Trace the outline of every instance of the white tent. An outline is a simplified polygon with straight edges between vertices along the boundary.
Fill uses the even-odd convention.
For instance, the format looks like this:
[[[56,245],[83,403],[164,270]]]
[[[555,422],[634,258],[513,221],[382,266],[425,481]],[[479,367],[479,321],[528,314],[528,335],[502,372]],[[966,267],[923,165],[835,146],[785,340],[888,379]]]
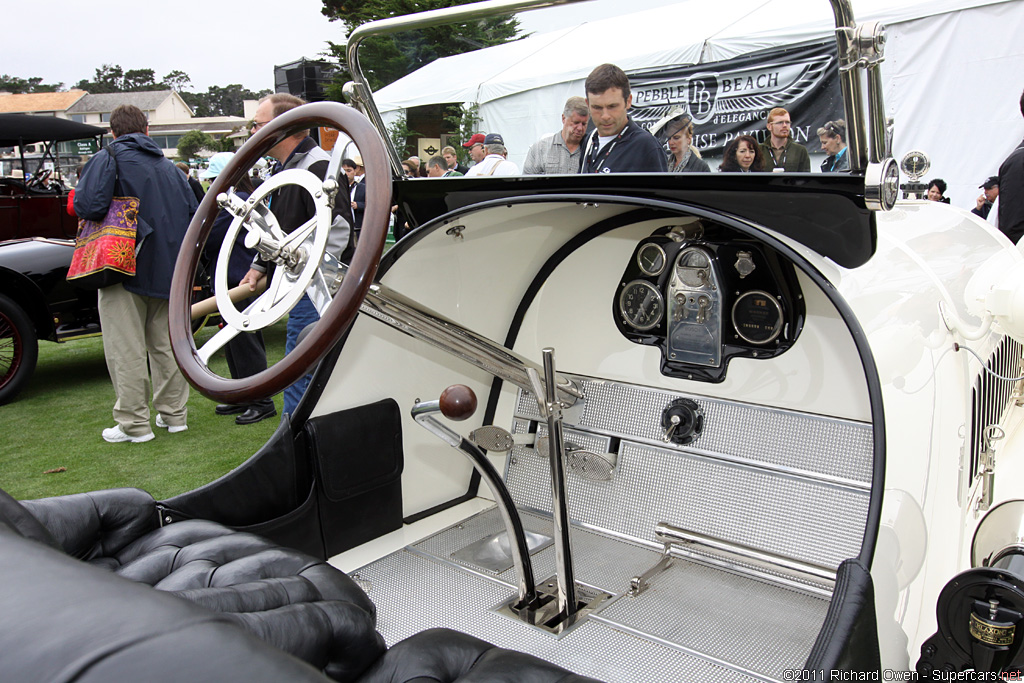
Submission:
[[[483,131],[501,131],[513,161],[521,165],[529,146],[542,135],[560,129],[560,112],[568,96],[583,95],[583,80],[597,63],[612,62],[627,71],[725,60],[759,50],[827,38],[834,34],[834,20],[827,0],[730,0],[726,3],[686,0],[671,6],[588,23],[433,62],[376,93],[375,100],[386,121],[411,106],[452,102],[479,103]],[[913,148],[927,152],[933,161],[930,177],[945,177],[954,204],[972,209],[981,181],[997,172],[1001,162],[1024,136],[1024,124],[1018,103],[1024,84],[1024,0],[913,0],[854,0],[856,21],[881,21],[889,27],[883,74],[887,112],[896,120],[893,155],[898,159]]]

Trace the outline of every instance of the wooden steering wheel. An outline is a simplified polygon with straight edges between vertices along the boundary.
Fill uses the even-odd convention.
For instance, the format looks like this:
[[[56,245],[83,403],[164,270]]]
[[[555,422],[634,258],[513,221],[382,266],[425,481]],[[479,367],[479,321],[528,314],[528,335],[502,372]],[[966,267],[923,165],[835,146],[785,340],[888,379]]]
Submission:
[[[243,404],[277,393],[303,376],[328,353],[350,327],[375,276],[386,241],[390,211],[391,177],[383,141],[367,119],[351,107],[331,101],[300,106],[274,118],[246,142],[215,180],[200,205],[186,233],[175,266],[170,292],[169,319],[172,350],[186,380],[205,396],[224,403]],[[337,262],[326,250],[334,200],[346,201],[336,177],[322,180],[309,171],[295,169],[276,174],[262,184],[246,203],[236,199],[235,218],[225,237],[215,276],[218,287],[217,304],[226,325],[198,350],[190,326],[193,281],[203,249],[220,208],[216,198],[232,188],[254,163],[285,138],[315,126],[324,126],[343,131],[354,141],[364,161],[368,192],[361,235],[344,277],[337,287]],[[321,320],[283,360],[254,376],[232,379],[215,374],[208,366],[210,356],[238,333],[255,331],[279,321],[306,292],[321,311]],[[274,247],[275,272],[265,292],[243,311],[238,311],[225,294],[227,255],[241,229],[247,229],[246,244],[253,247],[257,242]],[[294,183],[309,192],[316,207],[313,218],[289,234],[284,234],[263,200],[276,189]]]

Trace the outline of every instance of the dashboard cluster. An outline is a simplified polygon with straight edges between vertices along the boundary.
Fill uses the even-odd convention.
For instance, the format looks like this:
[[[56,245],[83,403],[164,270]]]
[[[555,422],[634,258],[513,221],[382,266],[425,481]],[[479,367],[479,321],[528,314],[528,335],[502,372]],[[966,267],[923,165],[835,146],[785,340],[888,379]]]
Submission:
[[[767,246],[727,228],[695,222],[682,226],[665,226],[637,245],[619,284],[613,306],[614,321],[622,334],[632,342],[662,348],[662,374],[717,383],[725,379],[728,362],[734,357],[771,358],[791,347],[803,324],[804,306],[794,269]]]

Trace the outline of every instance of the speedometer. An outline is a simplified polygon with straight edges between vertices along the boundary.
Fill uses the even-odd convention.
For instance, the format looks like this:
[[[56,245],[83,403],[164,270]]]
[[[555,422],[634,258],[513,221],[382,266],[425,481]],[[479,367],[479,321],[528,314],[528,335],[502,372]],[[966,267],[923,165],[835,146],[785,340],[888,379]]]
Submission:
[[[783,314],[781,306],[777,300],[767,292],[759,290],[744,292],[736,301],[732,309],[732,321],[738,336],[749,343],[760,345],[769,343],[775,340],[781,332],[783,320]]]
[[[642,280],[636,280],[627,284],[622,291],[619,298],[619,310],[626,324],[640,331],[652,329],[661,322],[665,309],[664,300],[660,291],[650,283]]]

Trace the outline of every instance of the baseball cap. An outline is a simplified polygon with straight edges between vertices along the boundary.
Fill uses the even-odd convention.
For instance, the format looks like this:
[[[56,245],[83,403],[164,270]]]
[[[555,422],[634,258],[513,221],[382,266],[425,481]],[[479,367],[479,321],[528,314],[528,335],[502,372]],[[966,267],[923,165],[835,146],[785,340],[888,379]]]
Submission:
[[[491,133],[486,135],[485,139],[483,141],[485,145],[489,145],[493,144],[504,145],[504,141],[501,135],[497,133]]]
[[[477,144],[485,144],[485,135],[481,133],[477,133],[472,136],[467,142],[463,143],[462,147],[468,148],[472,147]]]
[[[199,176],[202,179],[210,179],[215,178],[219,175],[234,156],[234,152],[220,152],[215,154],[210,158],[208,166]]]
[[[984,183],[978,187],[988,190],[999,185],[999,176],[991,176],[983,182]]]

